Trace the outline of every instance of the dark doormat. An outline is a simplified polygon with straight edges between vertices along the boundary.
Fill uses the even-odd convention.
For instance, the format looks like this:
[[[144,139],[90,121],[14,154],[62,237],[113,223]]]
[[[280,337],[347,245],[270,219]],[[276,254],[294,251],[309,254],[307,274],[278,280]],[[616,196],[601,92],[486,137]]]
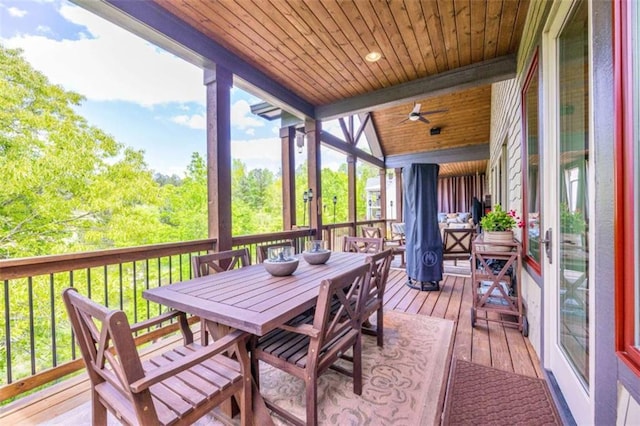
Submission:
[[[526,376],[460,360],[454,359],[447,389],[443,419],[443,425],[563,425],[560,418],[545,380]]]

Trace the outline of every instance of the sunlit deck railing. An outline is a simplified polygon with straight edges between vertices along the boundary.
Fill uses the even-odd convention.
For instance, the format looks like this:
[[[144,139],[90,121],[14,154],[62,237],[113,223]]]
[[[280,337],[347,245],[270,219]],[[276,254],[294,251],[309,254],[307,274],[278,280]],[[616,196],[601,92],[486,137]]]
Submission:
[[[62,290],[72,285],[82,293],[107,306],[124,310],[132,322],[144,321],[160,313],[163,307],[142,298],[142,292],[147,288],[166,285],[192,278],[191,257],[216,249],[216,239],[204,240],[28,258],[0,260],[0,331],[0,405],[22,394],[53,383],[85,367],[76,348],[61,297]],[[254,263],[258,245],[293,239],[299,251],[304,248],[304,242],[313,237],[313,230],[306,229],[268,234],[233,237],[233,248],[248,247]],[[174,324],[150,331],[136,338],[140,345],[176,331]]]

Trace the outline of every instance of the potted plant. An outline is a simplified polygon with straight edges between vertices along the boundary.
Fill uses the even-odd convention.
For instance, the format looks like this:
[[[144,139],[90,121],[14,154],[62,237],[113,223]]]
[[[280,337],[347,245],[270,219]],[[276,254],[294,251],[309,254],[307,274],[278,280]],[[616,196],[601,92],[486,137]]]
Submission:
[[[489,243],[494,243],[501,244],[513,242],[513,229],[515,226],[522,227],[523,223],[521,219],[514,210],[504,211],[499,203],[493,209],[482,218],[480,222],[483,232],[483,241]],[[512,248],[505,246],[497,246],[490,248],[500,251],[508,251]],[[489,249],[485,245],[484,249]]]

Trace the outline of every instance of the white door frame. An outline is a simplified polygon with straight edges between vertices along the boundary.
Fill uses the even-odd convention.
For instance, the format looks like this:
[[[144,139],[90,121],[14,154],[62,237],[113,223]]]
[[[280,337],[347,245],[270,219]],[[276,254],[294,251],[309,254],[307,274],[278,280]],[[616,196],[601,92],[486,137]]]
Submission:
[[[557,214],[557,183],[559,179],[557,175],[558,123],[559,112],[557,72],[558,60],[557,39],[578,0],[566,1],[556,0],[549,15],[542,37],[542,54],[543,108],[544,126],[543,133],[545,161],[542,166],[545,170],[541,174],[545,200],[543,204],[545,225],[544,229],[552,228],[552,263],[543,255],[544,281],[544,323],[548,324],[545,334],[543,361],[544,367],[552,372],[577,424],[592,424],[594,417],[594,405],[592,388],[587,390],[558,346],[558,302],[559,272],[558,263],[560,236],[559,218]],[[589,360],[590,387],[593,383],[594,359],[593,353],[595,329],[592,319],[589,324],[589,346],[591,353]],[[593,100],[592,81],[589,85],[590,94],[589,98],[589,150],[593,153]],[[592,205],[594,185],[593,167],[590,167],[589,180],[589,211],[593,211]],[[593,320],[595,305],[592,291],[590,291],[589,315]],[[588,280],[593,276],[593,250],[590,250]],[[592,49],[590,44],[589,51],[590,77],[592,73],[591,60]],[[590,16],[591,12],[590,2],[587,2]],[[590,43],[592,31],[588,28]]]

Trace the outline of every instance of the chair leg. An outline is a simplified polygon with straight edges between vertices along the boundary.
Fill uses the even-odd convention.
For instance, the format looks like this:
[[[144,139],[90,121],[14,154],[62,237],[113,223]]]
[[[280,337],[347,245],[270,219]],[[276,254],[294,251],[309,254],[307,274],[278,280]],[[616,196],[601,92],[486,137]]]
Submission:
[[[383,345],[383,335],[384,331],[383,320],[383,309],[381,306],[377,311],[377,322],[376,326],[377,342],[377,346],[381,347],[382,349]]]
[[[360,334],[356,339],[354,343],[353,350],[353,384],[354,392],[357,396],[362,394],[362,359],[361,355],[362,345],[362,339]]]
[[[105,406],[100,402],[97,392],[92,391],[92,425],[99,426],[107,426],[107,410]]]
[[[207,346],[208,344],[208,331],[207,329],[205,320],[201,318],[200,320],[201,334],[201,345],[203,346]]]
[[[305,381],[306,395],[306,424],[309,425],[315,426],[318,424],[317,401],[317,384],[318,378],[316,372],[311,372],[310,377],[309,375]]]

